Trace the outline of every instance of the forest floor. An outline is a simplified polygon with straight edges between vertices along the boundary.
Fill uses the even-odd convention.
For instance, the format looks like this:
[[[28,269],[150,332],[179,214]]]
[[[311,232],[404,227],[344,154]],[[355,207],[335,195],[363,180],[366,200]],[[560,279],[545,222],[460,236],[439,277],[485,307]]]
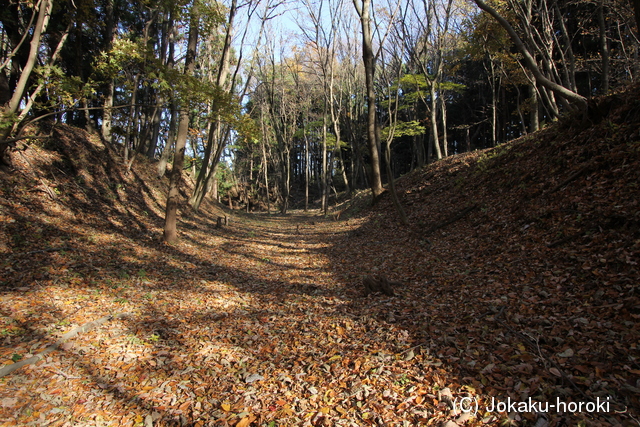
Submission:
[[[638,89],[594,102],[590,116],[580,122],[562,121],[541,132],[493,149],[458,155],[416,171],[398,180],[399,193],[412,225],[400,225],[387,195],[370,209],[363,194],[330,218],[298,211],[285,216],[231,212],[209,203],[198,214],[182,208],[179,221],[180,243],[171,247],[160,242],[166,182],[154,177],[154,163],[139,159],[128,173],[116,155],[95,137],[65,125],[51,128],[52,138],[13,153],[14,171],[0,173],[0,358],[0,425],[105,426],[289,426],[548,425],[640,425],[640,269],[640,98]],[[383,275],[396,282],[395,296],[365,295],[361,280],[365,274]],[[228,215],[230,224],[216,229],[217,217]]]

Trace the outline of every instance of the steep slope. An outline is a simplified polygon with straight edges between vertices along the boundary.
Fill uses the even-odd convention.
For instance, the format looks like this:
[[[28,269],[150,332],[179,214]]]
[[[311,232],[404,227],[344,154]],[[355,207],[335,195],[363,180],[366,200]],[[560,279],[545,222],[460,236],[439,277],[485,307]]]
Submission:
[[[138,240],[157,243],[162,233],[166,193],[169,178],[157,179],[154,164],[139,155],[129,171],[122,160],[108,145],[103,144],[98,136],[70,126],[50,124],[33,131],[49,137],[20,146],[12,154],[13,172],[0,171],[0,212],[2,223],[0,230],[0,253],[16,255],[25,252],[70,250],[91,252],[102,249],[105,242],[128,241]],[[182,229],[198,228],[199,222],[203,227],[209,217],[195,218],[187,206],[183,206],[180,219]],[[223,211],[208,204],[203,210],[214,216]],[[187,175],[183,188],[183,197],[192,183]]]
[[[399,225],[391,200],[385,198],[367,215],[367,223],[331,249],[336,269],[345,282],[356,281],[362,272],[379,272],[406,284],[399,292],[403,297],[393,304],[373,302],[368,310],[403,326],[414,335],[415,342],[439,356],[443,362],[456,366],[462,380],[450,386],[460,397],[471,394],[486,403],[489,395],[517,400],[590,402],[611,397],[608,413],[593,414],[583,409],[573,414],[559,414],[553,409],[552,425],[575,425],[579,420],[594,425],[637,420],[640,403],[640,267],[640,87],[628,91],[592,102],[588,118],[568,118],[542,131],[487,151],[460,154],[398,179],[399,192],[412,224],[409,230]],[[511,418],[526,417],[533,422],[535,414],[512,414]],[[356,265],[344,264],[344,259],[358,259]]]

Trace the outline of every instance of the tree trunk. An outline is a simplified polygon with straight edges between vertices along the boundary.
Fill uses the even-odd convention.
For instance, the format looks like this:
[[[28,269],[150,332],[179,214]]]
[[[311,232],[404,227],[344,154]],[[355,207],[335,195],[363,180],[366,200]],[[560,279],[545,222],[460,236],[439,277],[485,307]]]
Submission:
[[[407,216],[400,202],[395,186],[395,181],[391,165],[391,142],[393,138],[391,135],[387,138],[385,156],[386,171],[388,176],[389,188],[394,205],[398,214],[403,225],[407,226],[409,223]]]
[[[282,184],[283,194],[282,196],[283,198],[281,210],[281,214],[286,214],[288,210],[289,199],[290,195],[290,164],[291,166],[290,157],[290,149],[286,147],[282,155],[283,157],[282,161],[284,169],[283,174]]]
[[[304,163],[305,167],[305,206],[304,211],[307,212],[309,204],[309,184],[310,166],[309,161],[310,157],[309,154],[309,141],[308,136],[306,132],[306,128],[303,128],[305,143],[305,159]]]
[[[328,212],[328,193],[329,195],[328,186],[327,159],[327,144],[326,103],[326,99],[323,114],[322,137],[322,155],[321,188],[322,196],[321,209],[325,216]]]
[[[516,32],[506,19],[499,14],[496,10],[489,6],[481,0],[474,0],[478,7],[488,13],[505,29],[516,46],[523,56],[525,64],[529,70],[534,76],[537,83],[547,88],[557,95],[571,103],[575,104],[578,110],[586,111],[587,107],[586,98],[552,81],[542,74],[534,58],[524,44]]]
[[[42,35],[48,24],[52,8],[52,0],[40,0],[39,5],[38,18],[35,25],[32,38],[30,44],[30,49],[27,61],[23,69],[12,96],[7,105],[2,113],[4,119],[10,119],[18,110],[31,76],[31,74],[36,63],[37,57],[40,47]],[[0,157],[2,157],[6,148],[2,143],[9,135],[13,126],[5,126],[0,131]]]
[[[129,159],[129,154],[131,151],[131,157],[134,157],[134,143],[134,123],[137,123],[136,116],[136,110],[137,94],[139,78],[139,73],[136,74],[133,80],[133,88],[132,92],[129,118],[127,122],[126,133],[125,137],[124,150],[124,162],[127,163]]]
[[[212,159],[214,144],[216,138],[218,119],[216,121],[210,124],[207,139],[207,143],[205,147],[204,156],[200,170],[197,176],[193,192],[189,200],[189,203],[195,211],[197,211],[204,197],[206,190],[206,182],[211,171],[214,167]]]
[[[178,111],[175,101],[172,101],[171,115],[169,127],[168,132],[168,137],[159,160],[157,167],[157,174],[158,178],[162,178],[166,171],[166,167],[173,148],[175,142],[176,128],[177,123]]]
[[[600,34],[601,55],[602,67],[602,88],[601,95],[608,95],[609,89],[610,72],[609,45],[607,38],[607,29],[605,15],[606,10],[605,7],[604,0],[600,0],[598,10],[598,18]]]
[[[211,184],[215,177],[219,163],[219,160],[226,145],[226,142],[229,137],[230,130],[227,126],[224,131],[224,135],[222,134],[220,117],[212,127],[215,134],[214,138],[216,142],[213,144],[215,150],[210,157],[211,161],[205,177],[200,188],[196,188],[189,202],[194,210],[197,211],[204,198],[210,189],[211,188]]]
[[[115,82],[113,78],[110,78],[105,91],[104,108],[102,118],[102,124],[101,133],[104,140],[108,143],[112,143],[112,110],[114,99]],[[114,41],[115,29],[116,21],[114,13],[114,0],[106,0],[105,5],[105,13],[106,17],[104,38],[106,42],[104,50],[107,54],[111,51]]]
[[[345,184],[345,190],[348,195],[352,194],[351,193],[348,177],[346,173],[346,169],[342,154],[341,145],[341,134],[340,127],[339,118],[335,110],[333,99],[334,98],[333,91],[334,84],[333,71],[333,67],[331,66],[330,93],[329,97],[330,101],[330,106],[331,118],[333,126],[334,133],[336,137],[336,142],[335,153],[341,165],[342,169],[342,178]],[[340,101],[340,108],[342,103]]]
[[[439,141],[439,135],[437,121],[437,103],[436,92],[435,88],[436,82],[431,80],[430,85],[430,94],[431,98],[430,115],[432,131],[432,136],[433,146],[435,150],[436,157],[437,161],[442,159],[442,153]]]
[[[498,102],[497,97],[497,89],[496,78],[495,65],[492,59],[490,59],[491,71],[491,89],[492,93],[491,106],[491,115],[492,113],[491,122],[491,147],[495,147],[497,143],[497,106]]]
[[[577,92],[576,75],[576,60],[571,43],[571,38],[566,27],[564,19],[559,19],[558,22],[562,35],[563,40],[565,47],[564,51],[562,55],[562,60],[569,75],[570,89]],[[554,8],[557,16],[562,17],[562,13],[556,0],[554,3]]]
[[[535,132],[539,130],[539,110],[537,89],[534,83],[529,86],[530,96],[530,121],[529,132]]]
[[[152,121],[151,126],[151,137],[146,155],[150,159],[154,159],[158,145],[158,140],[160,132],[162,107],[164,100],[162,96],[158,96],[155,107]]]
[[[445,158],[448,157],[448,149],[447,126],[447,112],[445,99],[442,96],[439,98],[441,114],[442,128],[443,135],[442,136],[443,155]]]
[[[268,163],[266,153],[266,149],[264,139],[261,143],[263,163],[263,169],[264,181],[266,194],[266,198],[267,212],[269,216],[271,214],[270,203],[269,185],[268,174]]]
[[[209,188],[212,177],[215,175],[215,171],[226,141],[221,138],[221,121],[219,115],[215,120],[215,125],[211,127],[205,152],[206,161],[204,161],[200,170],[198,176],[194,190],[189,202],[193,209],[197,211]],[[218,87],[223,88],[227,79],[230,69],[232,36],[234,20],[237,8],[237,0],[232,0],[230,7],[225,39],[219,64],[219,67],[215,82]]]
[[[66,30],[62,35],[58,43],[56,48],[52,54],[49,63],[50,66],[44,72],[44,77],[35,89],[30,94],[25,105],[13,126],[10,132],[15,132],[27,116],[40,92],[44,89],[46,80],[50,73],[51,66],[53,66],[57,60],[68,37],[71,27],[70,23]],[[85,104],[85,112],[89,112],[86,108],[86,101]]]
[[[370,16],[371,0],[353,0],[355,6],[361,22],[362,30],[363,59],[365,71],[365,75],[367,94],[367,124],[368,146],[371,164],[371,170],[369,181],[374,198],[375,199],[385,191],[382,185],[380,166],[380,143],[376,136],[376,128],[377,124],[376,111],[376,97],[374,85],[375,57],[373,52],[372,39]]]
[[[107,86],[105,96],[104,105],[104,109],[102,123],[102,136],[104,140],[108,143],[112,143],[112,110],[114,98],[115,83],[113,79],[110,79]]]
[[[184,156],[189,125],[189,109],[187,104],[181,106],[179,115],[180,119],[178,129],[174,159],[170,180],[169,190],[167,199],[164,232],[164,241],[170,244],[177,242],[177,211],[179,200],[179,189],[182,179],[182,171],[184,164]],[[184,74],[188,76],[192,74],[195,68],[196,62],[196,49],[198,36],[199,16],[196,6],[192,6],[191,12],[187,51],[185,62]]]

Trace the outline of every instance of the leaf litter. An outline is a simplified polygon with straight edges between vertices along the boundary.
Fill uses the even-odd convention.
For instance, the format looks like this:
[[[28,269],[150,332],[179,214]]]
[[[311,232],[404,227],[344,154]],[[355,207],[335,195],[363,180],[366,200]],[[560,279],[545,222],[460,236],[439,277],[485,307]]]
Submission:
[[[227,212],[210,203],[199,214],[182,207],[179,245],[169,247],[160,242],[165,182],[153,178],[153,163],[142,160],[127,174],[99,140],[75,128],[57,126],[55,140],[32,146],[14,159],[17,171],[3,177],[0,193],[1,249],[0,355],[6,366],[35,356],[73,329],[112,314],[128,313],[68,340],[38,361],[1,378],[0,421],[3,425],[190,425],[194,426],[323,425],[541,425],[636,425],[640,403],[638,253],[640,246],[638,196],[638,106],[632,95],[622,94],[621,106],[577,129],[567,121],[492,150],[457,155],[398,179],[398,187],[413,226],[401,227],[386,196],[370,210],[354,199],[337,221],[300,211],[287,216]],[[589,403],[609,399],[607,412],[553,411],[546,415],[513,407],[489,413],[492,402],[537,402]],[[364,295],[360,279],[366,274],[382,274],[403,285],[394,289],[396,296]],[[471,417],[458,409],[461,401],[479,405]],[[230,215],[230,225],[216,229],[217,215]]]

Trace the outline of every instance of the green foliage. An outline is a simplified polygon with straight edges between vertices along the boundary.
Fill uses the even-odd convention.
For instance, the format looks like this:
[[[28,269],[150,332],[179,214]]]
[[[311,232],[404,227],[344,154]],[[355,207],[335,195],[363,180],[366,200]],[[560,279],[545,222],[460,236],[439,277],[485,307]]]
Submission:
[[[258,142],[261,135],[259,127],[255,120],[247,114],[243,114],[237,113],[238,114],[233,116],[230,122],[237,133],[239,138],[254,144]]]
[[[486,172],[493,164],[494,159],[498,159],[509,152],[513,146],[512,144],[502,144],[486,152],[478,159],[477,163],[478,171],[482,173]]]
[[[336,146],[337,142],[337,138],[334,134],[330,133],[327,133],[326,140],[327,148],[330,149],[334,149]]]
[[[204,1],[200,0],[197,5],[197,12],[200,16],[200,33],[206,35],[215,34],[218,29],[218,27],[226,22],[226,18],[229,12],[229,8],[217,1]]]
[[[18,115],[16,114],[9,114],[3,113],[0,117],[0,131],[4,131],[5,129],[9,129],[13,127],[13,126],[17,121]]]
[[[447,81],[443,81],[445,82],[440,82],[438,86],[438,90],[443,91],[447,91],[454,92],[460,94],[464,92],[467,88],[467,86],[463,84],[456,83]]]
[[[111,51],[105,52],[100,52],[94,63],[94,69],[102,79],[107,80],[114,78],[121,72],[134,70],[145,57],[144,53],[145,49],[141,45],[126,38],[119,38],[114,41]]]
[[[75,105],[78,101],[92,97],[95,92],[97,85],[94,81],[90,79],[85,83],[79,76],[67,75],[61,67],[57,66],[42,66],[35,69],[38,84],[43,84],[50,95],[47,99],[49,100],[47,104],[41,103],[37,106],[41,108],[53,108],[61,104],[66,105]]]
[[[426,91],[430,88],[430,81],[433,77],[428,78],[423,74],[406,74],[401,77],[399,82],[401,88],[405,94],[405,97],[411,98],[411,94],[414,94],[413,97],[419,96],[426,97],[429,95]],[[440,81],[436,88],[439,91],[452,91],[457,93],[461,93],[466,89],[466,85],[461,84],[448,81]]]
[[[414,136],[421,135],[426,133],[426,127],[420,124],[420,122],[415,120],[406,122],[402,121],[398,121],[396,124],[393,135],[394,138],[398,138],[406,136]],[[381,135],[384,139],[388,138],[391,127],[387,127],[382,130]]]
[[[405,90],[410,90],[414,91],[427,90],[429,86],[425,74],[406,74],[400,78],[400,83],[401,87]]]
[[[398,86],[392,86],[390,90],[399,92],[400,100],[400,104],[398,107],[398,111],[410,110],[414,109],[416,104],[420,102],[424,103],[431,99],[430,88],[432,84],[432,76],[427,77],[423,74],[405,74],[398,80]],[[462,93],[467,89],[466,85],[449,81],[442,81],[436,84],[435,90],[438,92],[447,92]],[[393,99],[381,101],[381,106],[387,108],[390,102],[395,101]]]
[[[490,60],[497,69],[503,71],[506,78],[505,82],[509,84],[517,84],[528,85],[529,81],[524,73],[521,65],[522,55],[514,53],[513,42],[502,26],[496,20],[484,13],[477,15],[466,23],[464,51],[471,58],[475,60]],[[493,5],[499,12],[503,16],[512,24],[518,22],[514,15],[514,11],[503,2],[499,2]]]
[[[413,120],[408,122],[398,121],[394,132],[395,137],[412,136],[422,135],[422,134],[426,133],[426,128],[417,121]]]
[[[232,172],[226,162],[219,162],[216,172],[216,177],[218,184],[218,191],[221,196],[225,196],[234,185]]]

